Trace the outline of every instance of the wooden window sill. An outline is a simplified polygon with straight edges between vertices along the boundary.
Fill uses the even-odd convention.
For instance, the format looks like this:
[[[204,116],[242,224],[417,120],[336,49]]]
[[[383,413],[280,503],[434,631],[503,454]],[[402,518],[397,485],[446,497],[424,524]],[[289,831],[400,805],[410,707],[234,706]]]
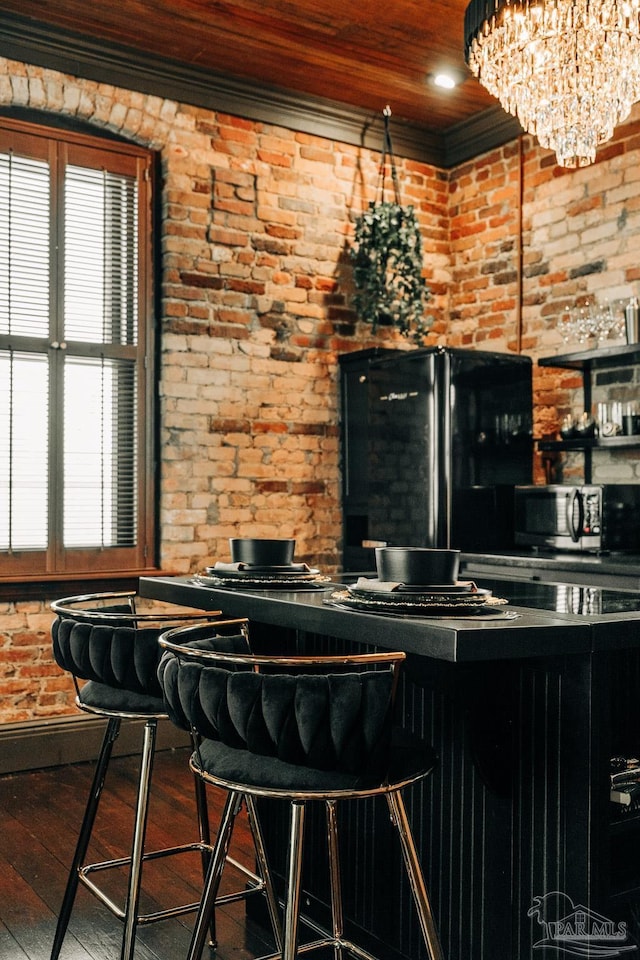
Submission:
[[[133,570],[121,572],[102,572],[68,575],[56,575],[27,578],[23,577],[7,577],[0,579],[0,602],[36,600],[49,600],[53,598],[89,593],[105,592],[111,590],[137,590],[139,577],[168,576],[175,575],[170,571],[164,571],[157,568]]]

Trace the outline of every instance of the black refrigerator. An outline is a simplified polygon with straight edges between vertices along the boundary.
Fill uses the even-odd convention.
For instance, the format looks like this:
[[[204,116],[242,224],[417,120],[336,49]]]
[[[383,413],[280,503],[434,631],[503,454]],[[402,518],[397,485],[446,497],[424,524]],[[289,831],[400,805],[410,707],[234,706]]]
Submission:
[[[532,482],[532,359],[518,355],[452,348],[436,347],[403,351],[372,348],[340,356],[342,505],[343,513],[343,567],[345,571],[371,570],[375,567],[374,546],[383,544],[458,548],[470,552],[492,551],[513,546],[513,485]]]

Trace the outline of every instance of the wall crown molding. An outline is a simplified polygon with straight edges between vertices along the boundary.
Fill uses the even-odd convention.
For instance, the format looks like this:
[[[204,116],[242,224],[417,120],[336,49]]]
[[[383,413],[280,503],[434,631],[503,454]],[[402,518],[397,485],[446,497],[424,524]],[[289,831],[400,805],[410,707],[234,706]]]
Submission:
[[[380,150],[383,134],[382,116],[332,101],[302,96],[277,87],[260,86],[113,44],[103,44],[79,33],[68,32],[16,14],[5,14],[0,25],[0,47],[4,57],[103,83],[107,83],[237,116],[278,125],[372,150]],[[395,119],[390,122],[396,155],[442,168],[450,168],[509,141],[522,132],[518,123],[497,107],[482,113],[467,123],[457,125],[442,136],[417,125]]]

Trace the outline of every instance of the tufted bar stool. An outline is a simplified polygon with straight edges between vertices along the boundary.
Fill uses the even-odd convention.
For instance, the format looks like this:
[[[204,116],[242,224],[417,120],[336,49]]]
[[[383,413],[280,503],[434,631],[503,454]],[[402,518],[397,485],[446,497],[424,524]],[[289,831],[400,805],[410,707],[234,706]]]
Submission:
[[[396,829],[429,960],[444,960],[402,794],[403,788],[428,776],[437,760],[430,745],[393,724],[393,705],[403,653],[378,652],[358,655],[289,657],[224,654],[194,648],[192,640],[206,637],[206,627],[179,627],[163,633],[159,642],[165,653],[158,668],[169,716],[181,728],[198,730],[199,742],[189,763],[197,777],[228,792],[225,812],[207,874],[187,960],[200,960],[233,828],[233,811],[241,797],[287,800],[290,819],[284,903],[283,942],[275,952],[258,960],[291,960],[312,950],[332,948],[335,959],[351,955],[366,960],[377,960],[362,947],[345,937],[340,880],[337,805],[339,801],[384,796]],[[327,830],[331,916],[331,931],[300,915],[305,809],[311,800],[324,804]],[[308,922],[318,939],[298,945],[298,922]]]
[[[53,654],[58,665],[72,675],[76,690],[76,705],[82,710],[108,719],[63,898],[51,952],[51,960],[58,960],[80,883],[96,896],[124,924],[120,960],[133,960],[138,926],[197,911],[198,901],[171,906],[144,914],[139,913],[143,866],[146,861],[189,852],[200,853],[204,875],[212,854],[206,793],[201,778],[194,777],[199,836],[193,842],[151,852],[144,849],[158,721],[167,717],[157,673],[161,650],[158,644],[159,633],[174,625],[209,620],[207,648],[247,653],[248,648],[246,619],[224,620],[218,613],[144,609],[138,613],[135,592],[89,594],[61,599],[50,605],[56,617],[52,625]],[[128,856],[96,863],[85,862],[113,748],[123,720],[144,721],[131,850]],[[127,871],[127,890],[124,905],[115,902],[95,878],[96,873],[113,868],[123,868]],[[234,866],[246,878],[241,891],[225,895],[224,901],[242,898],[262,888],[262,878],[233,859]],[[251,824],[257,856],[262,856],[260,832]],[[211,938],[215,945],[215,922],[212,914],[209,926]],[[191,730],[192,748],[197,748],[197,735]]]

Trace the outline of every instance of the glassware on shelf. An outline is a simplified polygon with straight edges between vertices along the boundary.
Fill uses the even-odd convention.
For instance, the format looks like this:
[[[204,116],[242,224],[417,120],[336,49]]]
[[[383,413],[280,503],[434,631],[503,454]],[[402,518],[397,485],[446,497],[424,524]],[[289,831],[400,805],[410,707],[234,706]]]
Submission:
[[[586,343],[596,335],[597,321],[594,309],[594,304],[588,302],[580,305],[568,306],[563,310],[558,323],[559,332],[566,343]]]
[[[576,336],[579,343],[583,344],[595,337],[598,325],[598,321],[595,303],[589,302],[575,308],[574,317]]]
[[[557,328],[565,343],[584,344],[594,341],[601,343],[612,340],[620,340],[625,338],[625,309],[631,301],[619,299],[610,300],[606,298],[599,302],[594,299],[590,299],[581,304],[571,306],[567,305],[562,311],[558,320]]]
[[[557,322],[557,328],[564,342],[569,344],[575,341],[574,319],[573,308],[569,306],[565,306],[561,312]]]
[[[595,335],[599,342],[621,339],[624,335],[625,331],[625,319],[624,308],[626,301],[618,300],[611,301],[606,297],[598,306],[596,312],[596,326]]]
[[[617,339],[623,331],[621,324],[623,316],[619,301],[606,298],[596,307],[595,330],[595,335],[600,344],[605,340]]]
[[[598,402],[595,407],[595,417],[585,410],[567,414],[562,418],[559,430],[561,440],[584,440],[599,437],[605,440],[610,438],[622,436],[640,435],[640,404],[635,401],[624,402],[618,401]]]
[[[632,297],[628,302],[624,308],[625,326],[626,340],[628,344],[637,344],[640,339],[639,306],[637,297]]]
[[[575,433],[576,437],[581,439],[592,438],[596,436],[597,430],[596,421],[588,411],[583,411],[575,420]]]
[[[623,404],[622,419],[622,431],[624,435],[636,435],[640,434],[640,416],[638,403],[634,400]]]
[[[563,440],[580,439],[586,439],[595,437],[597,433],[597,426],[596,421],[592,415],[586,411],[571,414],[567,414],[563,419],[560,426],[560,434]]]
[[[622,434],[623,424],[623,405],[620,401],[598,402],[596,410],[596,418],[600,437],[605,439],[618,436]]]
[[[574,418],[571,414],[567,414],[561,421],[560,430],[560,434],[563,440],[575,439],[575,425]]]

